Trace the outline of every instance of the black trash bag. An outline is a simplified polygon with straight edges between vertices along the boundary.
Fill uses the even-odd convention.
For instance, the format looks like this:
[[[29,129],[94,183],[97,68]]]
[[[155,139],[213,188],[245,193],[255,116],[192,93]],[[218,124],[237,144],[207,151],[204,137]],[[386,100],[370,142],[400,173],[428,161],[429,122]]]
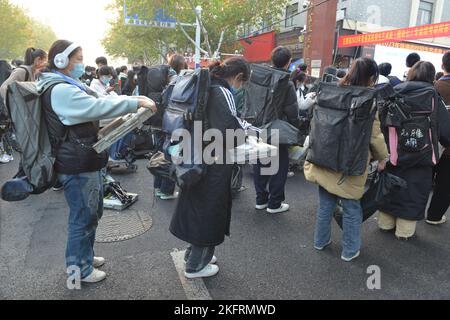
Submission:
[[[385,197],[390,193],[397,190],[407,188],[407,182],[401,178],[383,171],[383,172],[377,174],[373,181],[361,200],[361,204],[363,215],[363,223],[377,212],[382,205],[386,205],[389,200]],[[343,207],[339,203],[334,213],[335,220],[342,230]]]

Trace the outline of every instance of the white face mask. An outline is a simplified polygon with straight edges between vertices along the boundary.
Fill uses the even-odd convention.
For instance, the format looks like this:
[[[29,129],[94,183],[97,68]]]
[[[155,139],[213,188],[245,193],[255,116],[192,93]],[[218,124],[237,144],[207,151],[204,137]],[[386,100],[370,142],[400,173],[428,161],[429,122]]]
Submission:
[[[101,82],[106,86],[109,86],[112,79],[112,77],[109,77],[105,76],[101,78]]]

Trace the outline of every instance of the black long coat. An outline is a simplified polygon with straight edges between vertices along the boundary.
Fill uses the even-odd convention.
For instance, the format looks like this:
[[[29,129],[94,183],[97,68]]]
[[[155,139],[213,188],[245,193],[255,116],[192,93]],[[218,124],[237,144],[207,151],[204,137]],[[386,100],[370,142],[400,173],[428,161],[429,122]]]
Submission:
[[[197,185],[189,190],[182,190],[170,227],[171,233],[180,239],[196,246],[217,246],[224,242],[226,235],[230,235],[231,212],[232,206],[231,187],[232,165],[222,164],[215,164],[207,166],[207,173]],[[226,82],[218,79],[213,79],[209,95],[207,107],[207,114],[210,128],[220,130],[223,135],[225,144],[225,130],[230,129],[236,129],[241,127],[235,115],[235,107],[233,97]]]
[[[402,178],[408,183],[409,188],[390,193],[388,197],[390,203],[379,210],[402,219],[416,221],[424,220],[426,208],[432,188],[433,182],[433,167],[419,167],[405,168],[400,166],[396,167],[388,164],[386,171]],[[450,117],[442,101],[438,107],[438,115],[439,137],[440,143],[444,146],[450,145]],[[407,97],[411,106],[415,107],[413,100],[417,91],[422,89],[425,86],[433,86],[423,82],[413,82],[415,81],[401,84],[395,87],[396,91]]]

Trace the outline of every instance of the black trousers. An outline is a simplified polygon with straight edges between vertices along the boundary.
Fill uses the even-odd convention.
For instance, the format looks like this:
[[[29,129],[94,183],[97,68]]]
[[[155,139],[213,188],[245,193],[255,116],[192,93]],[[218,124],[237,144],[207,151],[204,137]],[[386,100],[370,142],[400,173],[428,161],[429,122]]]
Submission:
[[[436,168],[436,173],[434,194],[428,211],[428,220],[433,221],[440,221],[445,213],[449,209],[450,203],[450,156],[444,154],[440,160],[438,165]]]
[[[269,167],[269,165],[265,166],[260,164],[254,165],[254,182],[257,195],[257,205],[263,205],[268,203],[270,209],[279,209],[285,199],[285,186],[287,178],[289,166],[289,150],[287,145],[280,145],[278,150],[279,154],[279,169],[275,175],[271,176],[265,176],[261,175],[261,167]]]

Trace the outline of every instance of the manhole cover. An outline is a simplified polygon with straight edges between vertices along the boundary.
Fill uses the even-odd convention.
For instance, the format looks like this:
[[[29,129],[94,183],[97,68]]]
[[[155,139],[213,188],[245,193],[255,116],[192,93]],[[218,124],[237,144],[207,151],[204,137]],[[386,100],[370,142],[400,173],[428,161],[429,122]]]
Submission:
[[[103,243],[118,242],[128,240],[143,234],[149,230],[152,226],[152,219],[149,214],[142,211],[126,210],[121,212],[111,211],[105,211],[97,229],[96,242]]]

